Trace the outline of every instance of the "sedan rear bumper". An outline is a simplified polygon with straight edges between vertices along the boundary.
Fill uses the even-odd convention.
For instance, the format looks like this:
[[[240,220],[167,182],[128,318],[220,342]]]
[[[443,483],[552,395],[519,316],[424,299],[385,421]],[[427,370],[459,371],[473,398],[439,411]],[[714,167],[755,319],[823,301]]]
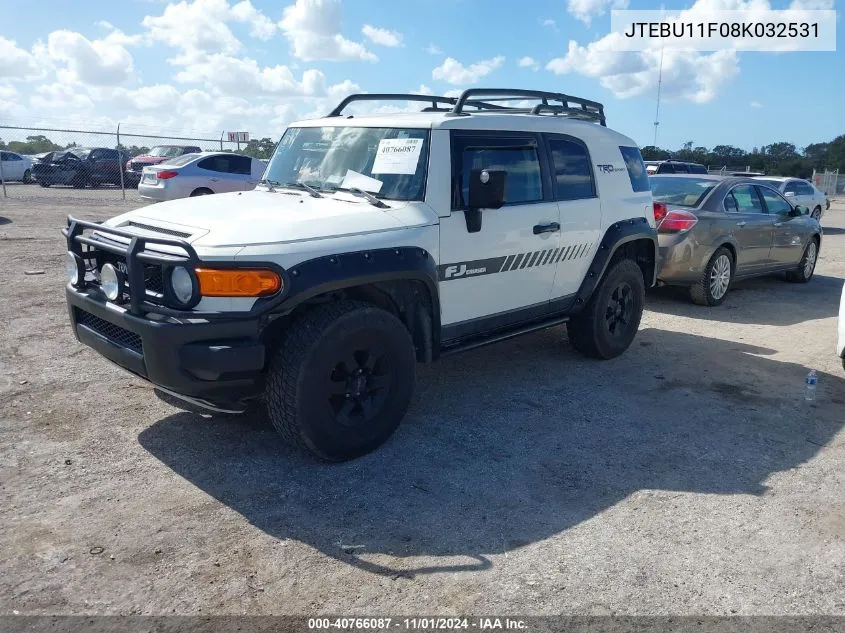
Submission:
[[[676,234],[658,234],[659,253],[658,272],[657,278],[659,282],[670,285],[690,285],[699,281],[710,255],[710,248],[696,239],[694,230]]]

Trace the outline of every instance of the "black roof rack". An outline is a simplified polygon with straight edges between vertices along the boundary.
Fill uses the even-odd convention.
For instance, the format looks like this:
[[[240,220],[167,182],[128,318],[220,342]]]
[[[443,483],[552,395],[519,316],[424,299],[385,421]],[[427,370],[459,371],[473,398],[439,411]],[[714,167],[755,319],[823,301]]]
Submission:
[[[491,112],[539,115],[543,114],[560,115],[572,118],[599,122],[602,126],[606,126],[603,104],[561,93],[518,89],[498,89],[472,88],[466,90],[457,98],[451,97],[405,93],[391,93],[353,94],[343,99],[327,116],[332,117],[340,116],[345,108],[350,104],[357,101],[410,101],[431,103],[421,112],[445,112],[449,116],[467,116],[471,113],[463,111],[467,107],[476,108],[474,113]],[[511,107],[497,103],[527,99],[541,100],[541,103],[528,108]]]

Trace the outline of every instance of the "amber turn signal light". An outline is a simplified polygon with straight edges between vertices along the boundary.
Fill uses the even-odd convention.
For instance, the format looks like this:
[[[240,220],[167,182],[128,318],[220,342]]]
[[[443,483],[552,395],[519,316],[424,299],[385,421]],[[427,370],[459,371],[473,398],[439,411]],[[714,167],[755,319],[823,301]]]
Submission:
[[[265,269],[212,269],[196,268],[195,273],[199,283],[200,295],[208,297],[260,297],[275,294],[282,288],[282,280],[280,275],[274,271]]]

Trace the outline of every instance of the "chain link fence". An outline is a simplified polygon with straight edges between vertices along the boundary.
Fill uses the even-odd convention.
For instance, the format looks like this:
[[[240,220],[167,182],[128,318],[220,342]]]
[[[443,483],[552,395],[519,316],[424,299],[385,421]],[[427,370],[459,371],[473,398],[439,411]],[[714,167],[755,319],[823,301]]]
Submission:
[[[172,135],[122,131],[119,126],[113,131],[104,131],[0,125],[0,199],[48,199],[57,203],[68,201],[76,204],[96,200],[141,202],[137,192],[143,166],[162,162],[167,156],[202,151],[234,152],[266,160],[271,156],[277,140],[266,137],[244,141],[230,141],[227,132],[205,135]]]
[[[814,170],[812,178],[813,184],[830,198],[845,198],[845,174],[840,174],[839,170],[823,170],[825,171]]]

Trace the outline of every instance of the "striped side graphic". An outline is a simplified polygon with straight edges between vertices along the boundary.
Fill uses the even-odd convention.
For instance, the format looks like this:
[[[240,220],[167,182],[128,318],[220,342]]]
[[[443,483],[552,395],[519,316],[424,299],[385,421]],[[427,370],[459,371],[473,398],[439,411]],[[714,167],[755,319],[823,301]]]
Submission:
[[[556,264],[560,262],[579,260],[592,255],[598,243],[579,243],[552,249],[548,249],[478,260],[474,260],[448,264],[441,264],[438,268],[439,281],[444,281],[512,271]]]

